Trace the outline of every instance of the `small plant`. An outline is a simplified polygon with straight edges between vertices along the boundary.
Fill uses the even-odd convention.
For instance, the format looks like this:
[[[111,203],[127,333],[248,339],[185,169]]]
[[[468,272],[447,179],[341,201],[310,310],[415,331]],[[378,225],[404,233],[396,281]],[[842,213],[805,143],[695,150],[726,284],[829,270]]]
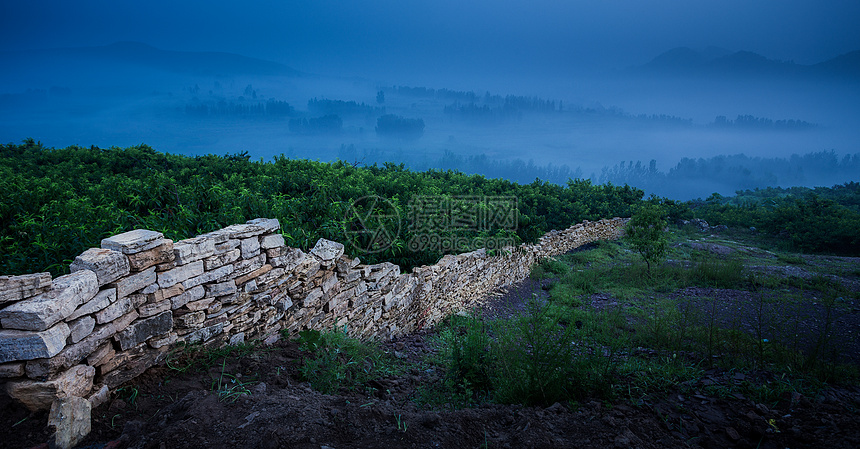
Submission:
[[[216,385],[216,382],[213,378],[212,386],[212,390],[216,392],[221,400],[225,401],[234,402],[242,395],[250,395],[251,393],[248,387],[257,381],[240,381],[238,377],[225,372],[226,364],[226,357],[222,362],[222,369]]]
[[[646,263],[649,274],[652,265],[664,259],[668,246],[668,239],[665,234],[667,224],[664,211],[660,206],[653,204],[643,204],[636,210],[626,228],[624,238],[641,256]]]
[[[325,332],[310,330],[301,331],[297,340],[301,350],[311,355],[305,358],[300,372],[304,380],[310,382],[313,387],[324,393],[333,393],[343,388],[353,391],[371,380],[395,374],[400,371],[391,358],[375,345],[350,338],[344,329]]]

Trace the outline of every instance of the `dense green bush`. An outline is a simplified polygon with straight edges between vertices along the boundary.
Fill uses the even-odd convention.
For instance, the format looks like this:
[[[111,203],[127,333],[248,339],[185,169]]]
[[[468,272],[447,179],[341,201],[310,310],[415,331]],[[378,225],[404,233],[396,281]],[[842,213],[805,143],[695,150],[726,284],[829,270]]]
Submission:
[[[137,228],[156,229],[175,241],[259,217],[279,218],[287,245],[308,250],[321,237],[347,243],[350,206],[359,198],[376,195],[387,200],[404,222],[408,219],[410,202],[416,195],[435,196],[449,200],[456,197],[484,198],[497,196],[515,198],[519,214],[514,223],[489,225],[474,237],[498,236],[511,238],[516,242],[532,242],[551,229],[562,229],[580,221],[630,215],[630,206],[642,200],[643,191],[626,186],[592,185],[589,181],[575,180],[564,186],[538,181],[525,185],[452,171],[413,172],[396,163],[359,167],[343,162],[326,163],[277,157],[270,161],[251,161],[247,153],[221,156],[210,155],[193,157],[161,153],[145,145],[126,148],[69,147],[64,149],[46,148],[31,139],[19,144],[0,145],[0,274],[20,274],[46,270],[62,275],[74,257],[90,247],[98,247],[102,238]],[[428,249],[411,250],[407,244],[415,231],[404,225],[394,241],[385,250],[369,254],[347,244],[348,253],[370,263],[387,260],[406,268],[435,262],[447,251]],[[467,246],[455,248],[459,251],[475,249]]]

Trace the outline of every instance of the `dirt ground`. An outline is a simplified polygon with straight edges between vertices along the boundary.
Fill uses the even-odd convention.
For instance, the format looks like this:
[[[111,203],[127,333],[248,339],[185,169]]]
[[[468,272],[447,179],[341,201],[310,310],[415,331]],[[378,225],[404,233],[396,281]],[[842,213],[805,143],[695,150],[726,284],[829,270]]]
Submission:
[[[303,355],[295,342],[282,340],[263,350],[213,366],[207,371],[178,371],[165,366],[156,367],[112,395],[110,401],[93,411],[93,431],[79,447],[92,448],[336,448],[527,448],[574,447],[633,448],[699,447],[704,448],[860,448],[860,388],[854,386],[831,387],[813,398],[787,391],[776,403],[760,404],[738,393],[726,397],[708,396],[706,386],[739,384],[751,380],[768,381],[773,373],[710,370],[683,390],[652,393],[637,402],[586,400],[573,404],[556,403],[548,407],[530,407],[490,404],[457,410],[420,408],[414,400],[421,388],[431,393],[441,374],[418,363],[407,373],[373,382],[373,394],[343,391],[334,395],[323,395],[298,378]],[[0,394],[0,448],[48,447],[47,413],[32,413]],[[511,316],[523,310],[525,299],[542,290],[538,281],[528,280],[481,305],[487,316]],[[670,293],[688,298],[719,297],[726,317],[744,314],[751,301],[742,292],[710,288]],[[403,359],[417,362],[435,350],[430,343],[431,330],[386,343],[383,348]],[[852,360],[860,360],[856,334],[860,313],[856,308],[840,318],[837,329]],[[221,373],[233,373],[246,394],[219,395],[214,382],[230,383]],[[594,294],[592,304],[605,307],[612,299]]]

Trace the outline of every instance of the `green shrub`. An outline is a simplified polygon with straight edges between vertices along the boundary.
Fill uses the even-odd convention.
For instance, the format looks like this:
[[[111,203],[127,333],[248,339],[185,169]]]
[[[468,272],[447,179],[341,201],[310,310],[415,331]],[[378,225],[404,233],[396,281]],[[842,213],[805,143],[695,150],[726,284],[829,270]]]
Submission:
[[[368,381],[394,374],[398,371],[393,359],[372,343],[367,343],[348,337],[345,331],[341,330],[322,332],[315,330],[300,331],[297,341],[300,345],[300,349],[308,354],[300,370],[302,378],[310,383],[316,389],[324,393],[335,393],[341,389],[354,390],[366,385]]]

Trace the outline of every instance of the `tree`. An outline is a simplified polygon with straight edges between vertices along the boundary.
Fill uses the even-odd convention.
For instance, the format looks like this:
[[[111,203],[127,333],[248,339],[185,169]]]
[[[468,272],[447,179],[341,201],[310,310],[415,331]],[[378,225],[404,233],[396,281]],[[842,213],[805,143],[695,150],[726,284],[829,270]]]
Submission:
[[[655,204],[644,204],[636,210],[626,228],[624,238],[642,257],[646,263],[649,274],[650,272],[651,264],[656,263],[664,258],[667,250],[668,240],[664,231],[667,224],[663,208]]]

